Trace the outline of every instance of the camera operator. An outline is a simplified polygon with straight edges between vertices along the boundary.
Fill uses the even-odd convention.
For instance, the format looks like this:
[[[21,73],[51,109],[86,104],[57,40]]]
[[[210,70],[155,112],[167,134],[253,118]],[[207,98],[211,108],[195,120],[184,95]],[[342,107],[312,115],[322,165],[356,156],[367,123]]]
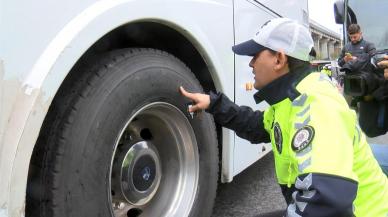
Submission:
[[[381,145],[371,144],[371,148],[373,153],[375,157],[378,161],[384,173],[388,175],[388,145]],[[386,80],[384,83],[384,89],[381,91],[386,95],[388,95],[388,55],[385,55],[384,58],[386,60],[383,60],[377,63],[378,67],[383,68],[384,68],[384,77]],[[385,108],[386,109],[386,113],[384,114],[388,114],[388,99],[386,99]]]
[[[386,51],[381,52],[376,52],[372,57],[370,62],[373,64],[366,64],[368,65],[372,65],[359,70],[352,71],[348,71],[349,76],[360,76],[364,83],[361,88],[363,90],[361,94],[357,94],[362,97],[355,97],[359,103],[359,123],[364,132],[370,137],[374,137],[386,134],[388,131],[388,55],[381,54]]]

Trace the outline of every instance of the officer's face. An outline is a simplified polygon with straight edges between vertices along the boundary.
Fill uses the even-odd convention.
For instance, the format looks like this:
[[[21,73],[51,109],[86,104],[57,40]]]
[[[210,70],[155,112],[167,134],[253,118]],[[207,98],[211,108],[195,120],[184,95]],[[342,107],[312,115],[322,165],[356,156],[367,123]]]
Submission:
[[[268,50],[265,50],[255,55],[250,62],[249,66],[254,69],[252,73],[256,76],[254,78],[255,82],[254,84],[254,88],[258,90],[262,88],[280,76],[281,76],[281,73],[279,73],[279,60],[277,55],[273,53]]]
[[[352,43],[354,44],[361,40],[362,34],[362,32],[357,32],[359,33],[349,34],[349,37]]]

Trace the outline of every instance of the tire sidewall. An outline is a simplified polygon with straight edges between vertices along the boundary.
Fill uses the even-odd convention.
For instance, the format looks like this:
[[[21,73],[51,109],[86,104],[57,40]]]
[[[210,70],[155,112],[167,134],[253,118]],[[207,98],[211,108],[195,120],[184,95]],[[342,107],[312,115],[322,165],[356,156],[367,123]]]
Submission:
[[[183,112],[189,121],[195,133],[198,146],[199,158],[199,179],[195,200],[190,216],[210,216],[217,184],[218,168],[218,154],[214,123],[210,115],[202,113],[201,118],[191,118],[187,111],[186,104],[188,100],[181,96],[178,91],[179,86],[184,86],[187,90],[195,92],[202,92],[201,86],[189,70],[177,59],[165,53],[149,50],[141,50],[137,52],[129,51],[109,62],[107,66],[97,72],[97,76],[84,91],[80,99],[75,106],[76,110],[69,120],[71,126],[63,133],[67,143],[64,154],[64,161],[60,163],[62,174],[58,181],[63,190],[61,192],[62,199],[66,201],[63,212],[70,216],[109,216],[111,205],[108,199],[109,191],[110,165],[120,131],[125,127],[128,120],[141,108],[153,102],[165,102],[173,105]]]

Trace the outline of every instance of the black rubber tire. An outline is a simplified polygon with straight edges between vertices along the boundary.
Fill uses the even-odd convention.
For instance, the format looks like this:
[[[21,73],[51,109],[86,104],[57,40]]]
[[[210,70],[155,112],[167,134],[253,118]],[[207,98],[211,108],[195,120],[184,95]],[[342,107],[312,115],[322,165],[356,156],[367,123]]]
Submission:
[[[170,103],[184,112],[194,131],[198,146],[199,158],[199,175],[198,186],[194,203],[189,216],[205,217],[211,215],[216,193],[218,174],[218,148],[215,124],[211,116],[204,113],[201,118],[191,119],[186,108],[187,100],[179,94],[178,89],[180,85],[191,91],[202,92],[201,86],[191,71],[179,60],[168,53],[152,49],[138,49],[118,50],[107,54],[91,63],[79,68],[79,73],[73,73],[73,77],[64,82],[65,87],[57,95],[49,111],[32,157],[28,180],[26,216],[57,217],[71,216],[80,217],[111,216],[107,193],[107,181],[110,175],[110,166],[115,140],[126,121],[139,108],[150,103],[158,101]]]

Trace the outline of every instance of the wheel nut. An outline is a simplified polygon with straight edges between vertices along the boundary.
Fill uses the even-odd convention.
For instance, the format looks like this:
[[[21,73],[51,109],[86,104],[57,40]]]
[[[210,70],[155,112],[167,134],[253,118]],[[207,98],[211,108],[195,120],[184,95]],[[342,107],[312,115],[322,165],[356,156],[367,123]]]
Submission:
[[[121,202],[118,204],[118,209],[123,209],[125,207],[125,203]]]

